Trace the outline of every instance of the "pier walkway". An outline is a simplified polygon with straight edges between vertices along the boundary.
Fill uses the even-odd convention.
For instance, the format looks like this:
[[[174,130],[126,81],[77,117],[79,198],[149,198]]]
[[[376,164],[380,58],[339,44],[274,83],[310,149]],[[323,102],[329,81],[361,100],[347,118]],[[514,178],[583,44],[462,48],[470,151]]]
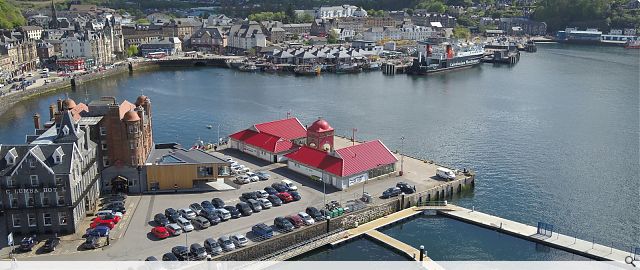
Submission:
[[[614,248],[590,242],[554,232],[551,237],[538,234],[536,227],[494,216],[465,208],[449,204],[447,211],[438,210],[438,214],[480,226],[495,230],[518,237],[543,244],[597,260],[615,261],[625,263],[625,257],[630,256],[629,252],[622,251]]]

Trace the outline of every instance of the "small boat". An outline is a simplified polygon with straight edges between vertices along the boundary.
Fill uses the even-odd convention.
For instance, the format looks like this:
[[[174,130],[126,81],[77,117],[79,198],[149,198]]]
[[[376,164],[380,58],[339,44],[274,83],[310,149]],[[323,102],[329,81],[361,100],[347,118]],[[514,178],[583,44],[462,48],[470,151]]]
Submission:
[[[311,76],[315,76],[320,75],[321,71],[321,67],[319,66],[296,66],[298,67],[294,68],[294,72],[296,75]]]
[[[241,65],[238,69],[241,71],[246,72],[255,72],[259,70],[255,64],[246,64],[242,66]]]
[[[629,40],[625,43],[624,48],[629,49],[640,49],[640,40]]]
[[[381,68],[381,66],[379,62],[370,62],[363,65],[363,70],[366,71],[373,71],[380,70]]]
[[[354,64],[341,64],[336,67],[336,73],[358,73],[362,72],[362,68],[357,65],[358,64],[352,63]]]
[[[266,66],[263,70],[264,72],[271,73],[276,73],[281,71],[280,68],[275,65],[270,65]]]
[[[211,125],[207,125],[206,127],[207,129],[211,129],[214,127]]]

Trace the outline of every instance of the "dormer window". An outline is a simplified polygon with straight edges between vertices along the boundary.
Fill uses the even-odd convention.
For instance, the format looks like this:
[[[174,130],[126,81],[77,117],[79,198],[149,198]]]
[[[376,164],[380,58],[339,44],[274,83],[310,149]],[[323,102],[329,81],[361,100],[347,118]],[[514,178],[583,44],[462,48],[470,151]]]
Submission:
[[[63,155],[64,157],[64,152],[63,152],[61,147],[57,147],[52,156],[55,164],[60,164],[62,161]]]
[[[6,159],[7,164],[11,165],[15,165],[17,157],[17,152],[15,148],[13,148],[9,150],[5,156],[5,161]]]
[[[65,136],[69,134],[69,130],[68,126],[64,126],[62,129],[63,133]]]

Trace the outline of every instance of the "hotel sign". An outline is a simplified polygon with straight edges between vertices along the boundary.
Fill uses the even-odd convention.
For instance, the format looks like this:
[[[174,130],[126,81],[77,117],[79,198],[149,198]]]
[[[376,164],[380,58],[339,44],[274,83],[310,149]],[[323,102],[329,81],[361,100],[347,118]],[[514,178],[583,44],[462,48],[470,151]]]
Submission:
[[[37,193],[54,193],[59,191],[63,192],[64,191],[64,187],[59,188],[55,187],[53,188],[30,188],[12,189],[8,189],[6,190],[6,194],[18,194]]]

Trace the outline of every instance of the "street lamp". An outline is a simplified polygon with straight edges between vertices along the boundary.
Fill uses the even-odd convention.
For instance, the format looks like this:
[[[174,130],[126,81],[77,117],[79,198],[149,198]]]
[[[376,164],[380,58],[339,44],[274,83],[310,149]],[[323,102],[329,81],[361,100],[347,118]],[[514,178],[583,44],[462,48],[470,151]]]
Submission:
[[[324,172],[325,171],[321,170],[321,180],[323,183],[323,206],[326,206],[326,183],[324,179]]]
[[[399,139],[401,139],[400,158],[401,156],[401,165],[399,175],[402,176],[403,174],[403,149],[404,141],[405,137],[403,136]]]

